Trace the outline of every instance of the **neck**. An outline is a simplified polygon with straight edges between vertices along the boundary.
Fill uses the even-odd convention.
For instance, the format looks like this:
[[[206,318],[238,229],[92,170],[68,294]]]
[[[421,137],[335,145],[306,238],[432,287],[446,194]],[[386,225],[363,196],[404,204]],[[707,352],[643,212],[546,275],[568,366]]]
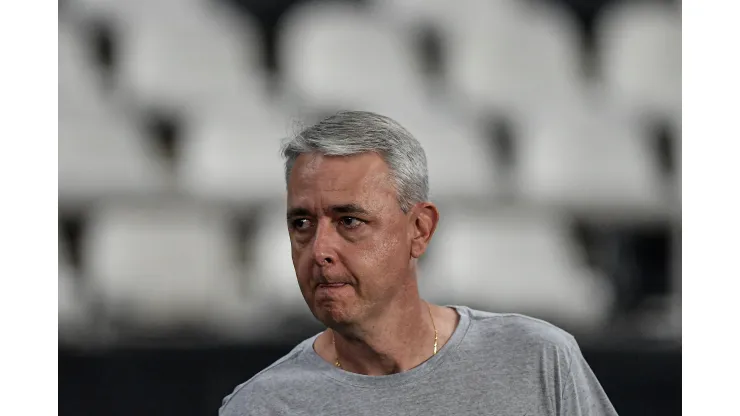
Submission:
[[[350,328],[343,328],[338,331],[332,330],[334,345],[334,352],[343,370],[369,375],[386,375],[406,371],[419,365],[432,356],[435,338],[434,323],[430,311],[431,306],[417,297],[414,301],[398,303],[387,308],[378,316],[370,317],[360,325]]]

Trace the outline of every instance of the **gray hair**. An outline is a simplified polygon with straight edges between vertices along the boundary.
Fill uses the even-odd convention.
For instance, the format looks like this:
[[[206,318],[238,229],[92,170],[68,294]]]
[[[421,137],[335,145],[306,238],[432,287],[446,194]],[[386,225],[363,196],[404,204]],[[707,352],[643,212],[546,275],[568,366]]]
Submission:
[[[429,187],[426,155],[421,145],[409,132],[393,119],[372,112],[354,111],[343,111],[329,117],[302,131],[283,145],[281,153],[285,161],[285,178],[287,183],[296,160],[302,154],[315,152],[330,156],[346,156],[369,152],[377,152],[389,167],[396,191],[398,202],[403,212],[408,212],[414,204],[428,200]]]

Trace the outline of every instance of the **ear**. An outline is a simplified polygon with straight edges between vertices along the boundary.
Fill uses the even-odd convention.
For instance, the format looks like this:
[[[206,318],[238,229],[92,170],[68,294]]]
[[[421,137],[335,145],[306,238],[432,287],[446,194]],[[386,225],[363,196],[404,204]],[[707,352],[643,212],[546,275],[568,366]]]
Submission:
[[[426,250],[436,229],[439,219],[439,212],[435,205],[429,202],[418,203],[413,209],[411,217],[411,256],[418,259]]]

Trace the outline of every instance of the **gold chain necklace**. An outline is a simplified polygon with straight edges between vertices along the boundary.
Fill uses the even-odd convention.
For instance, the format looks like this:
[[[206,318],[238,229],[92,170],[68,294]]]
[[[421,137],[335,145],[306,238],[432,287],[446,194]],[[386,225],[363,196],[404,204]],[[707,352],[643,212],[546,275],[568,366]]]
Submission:
[[[438,350],[438,331],[435,324],[431,309],[431,306],[427,303],[428,308],[434,331],[434,336],[433,355],[436,355]],[[332,344],[334,345],[335,353],[336,357],[334,365],[339,368],[343,368],[342,367],[339,361],[338,354],[335,343],[334,333],[332,330]]]

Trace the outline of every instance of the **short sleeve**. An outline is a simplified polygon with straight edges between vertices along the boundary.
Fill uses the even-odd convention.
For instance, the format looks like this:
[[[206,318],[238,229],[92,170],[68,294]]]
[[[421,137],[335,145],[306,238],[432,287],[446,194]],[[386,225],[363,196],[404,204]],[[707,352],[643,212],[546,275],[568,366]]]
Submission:
[[[598,380],[583,356],[575,340],[569,347],[567,353],[568,370],[564,373],[564,379],[561,385],[561,397],[560,416],[617,416],[617,413]]]
[[[218,416],[240,416],[235,410],[235,406],[232,405],[230,406],[231,399],[234,393],[232,393],[223,398],[222,401],[221,406],[218,411]]]
[[[222,399],[222,404],[218,411],[218,416],[248,416],[260,414],[265,414],[262,408],[259,395],[254,395],[247,392],[249,383],[245,382],[235,388],[233,392]]]

